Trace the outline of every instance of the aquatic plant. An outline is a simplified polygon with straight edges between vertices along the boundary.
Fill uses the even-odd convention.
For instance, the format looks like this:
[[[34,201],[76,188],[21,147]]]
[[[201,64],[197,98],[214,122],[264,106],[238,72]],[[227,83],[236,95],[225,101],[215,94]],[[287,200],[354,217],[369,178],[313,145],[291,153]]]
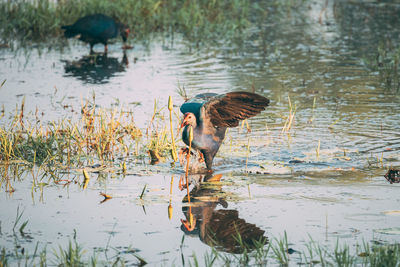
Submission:
[[[370,247],[368,244],[364,243],[364,252],[360,255],[364,257],[363,264],[370,266],[400,266],[400,245],[398,244],[387,245]]]
[[[127,140],[134,141],[141,136],[141,131],[134,125],[132,114],[123,111],[110,110],[112,111],[98,110],[87,103],[82,107],[81,119],[77,122],[63,120],[59,122],[51,122],[44,126],[37,122],[21,120],[17,116],[6,126],[0,127],[0,143],[1,161],[6,163],[15,160],[23,160],[30,163],[41,165],[45,163],[47,164],[80,162],[80,156],[96,156],[101,160],[113,160],[116,154],[122,154],[127,153],[128,149],[126,144]]]
[[[174,161],[175,163],[178,159],[176,149],[173,126],[172,122],[172,118],[173,104],[171,96],[170,96],[168,100],[168,105],[169,115],[170,123],[171,139],[172,145],[171,154]]]
[[[276,237],[275,242],[275,244],[271,246],[272,252],[274,253],[273,255],[276,260],[283,266],[288,266],[289,262],[288,251],[289,247],[288,246],[288,241],[286,232],[285,231],[283,238],[277,239]]]
[[[294,122],[296,111],[296,105],[293,106],[289,95],[288,96],[288,97],[289,113],[285,120],[284,127],[283,125],[281,133],[288,133],[292,127],[293,122]],[[281,118],[285,118],[284,116]]]
[[[339,240],[334,248],[324,247],[319,243],[311,239],[306,245],[307,251],[297,251],[289,247],[288,244],[287,234],[280,238],[274,238],[268,245],[264,240],[253,243],[258,245],[253,251],[245,249],[243,253],[237,255],[233,254],[224,253],[212,248],[201,257],[193,253],[192,258],[189,262],[190,265],[199,266],[210,266],[206,263],[213,263],[225,266],[266,266],[268,262],[273,265],[286,266],[297,265],[316,266],[399,266],[400,262],[400,245],[378,245],[371,247],[364,243],[364,247],[362,252],[352,250],[346,245],[341,244]]]
[[[393,90],[397,92],[400,90],[400,75],[399,71],[400,57],[400,47],[395,47],[389,42],[380,42],[378,46],[374,55],[370,57],[366,57],[363,59],[367,67],[372,71],[377,71],[379,74],[380,82],[388,89]]]
[[[250,249],[244,242],[240,242],[241,238],[239,234],[236,238],[242,248],[242,253],[236,254],[232,254],[220,251],[212,247],[201,256],[193,252],[185,255],[182,251],[181,259],[183,264],[187,263],[190,266],[212,266],[216,265],[225,266],[265,266],[269,263],[274,265],[287,266],[294,264],[310,266],[316,265],[321,266],[400,266],[400,246],[396,244],[376,245],[370,246],[369,243],[364,242],[362,246],[356,246],[357,250],[353,250],[338,240],[335,247],[331,248],[327,247],[311,239],[305,245],[307,251],[298,251],[289,247],[288,237],[286,233],[280,238],[274,238],[268,243],[266,239],[260,240],[254,240]],[[17,250],[0,247],[0,266],[11,266],[16,264],[33,266],[34,265],[45,266],[49,264],[59,266],[93,266],[102,265],[124,266],[128,262],[121,254],[118,248],[113,248],[113,250],[105,250],[109,253],[113,251],[117,255],[105,257],[93,251],[92,255],[86,255],[90,249],[84,247],[78,243],[76,233],[74,233],[72,240],[69,240],[66,247],[60,245],[56,248],[50,248],[53,253],[48,253],[49,248],[45,246],[41,250],[37,244],[32,254],[27,251],[22,254]],[[148,261],[137,254],[134,249],[127,249],[128,253],[134,256],[137,261],[136,265],[141,266],[145,265]]]
[[[165,115],[166,105],[161,106],[155,101],[153,114],[146,129],[139,129],[135,124],[132,111],[122,109],[105,109],[97,108],[95,102],[95,94],[91,100],[86,100],[81,106],[81,112],[72,119],[62,119],[58,121],[50,121],[43,125],[38,117],[24,116],[24,102],[15,110],[11,120],[3,120],[0,129],[0,171],[2,175],[0,186],[6,185],[6,191],[14,192],[11,182],[19,179],[24,171],[32,172],[33,182],[33,187],[43,189],[41,181],[36,180],[40,176],[42,180],[46,176],[55,182],[64,184],[74,182],[69,178],[63,180],[64,173],[77,172],[84,175],[83,187],[85,189],[90,178],[88,172],[101,170],[107,168],[112,171],[116,170],[125,175],[127,171],[127,162],[137,159],[144,159],[149,158],[152,165],[170,158],[173,166],[177,159],[175,139],[179,132],[175,127],[179,118],[170,100],[168,107],[169,121]],[[101,164],[93,164],[97,161]]]
[[[136,38],[141,39],[146,38],[153,32],[164,32],[172,36],[176,33],[181,33],[192,43],[198,45],[208,40],[220,40],[221,36],[235,35],[248,25],[249,8],[250,2],[245,0],[233,1],[186,1],[182,0],[162,1],[157,0],[139,1],[132,1],[120,0],[114,1],[80,0],[57,1],[47,0],[29,1],[18,0],[0,2],[0,22],[1,36],[6,40],[11,37],[16,36],[25,40],[41,40],[51,37],[59,36],[63,33],[60,26],[73,23],[82,16],[95,13],[102,13],[117,18],[131,28]]]
[[[177,157],[176,153],[175,138],[173,137],[169,141],[168,136],[168,128],[163,111],[165,106],[158,108],[158,103],[155,99],[154,106],[154,111],[146,130],[147,143],[147,147],[151,160],[151,164],[156,164],[165,160],[166,157],[171,156],[174,163]],[[169,122],[170,126],[170,134],[172,137],[174,134],[172,120],[172,111],[173,113],[172,99],[168,104],[168,108],[170,116]]]
[[[83,255],[85,252],[81,246],[77,243],[76,239],[75,238],[73,243],[70,239],[67,249],[64,249],[60,246],[58,251],[54,250],[53,254],[55,255],[56,259],[54,263],[55,265],[68,266],[84,266],[83,257]]]
[[[19,206],[18,205],[17,212],[17,213],[15,221],[12,229],[14,233],[16,227],[19,223],[23,215],[23,210],[20,214],[19,210]],[[19,232],[21,233],[22,236],[24,233],[24,229],[28,223],[28,219],[27,221],[23,222],[19,228]]]
[[[124,159],[131,154],[135,157],[145,157],[145,146],[139,151],[139,141],[142,136],[142,132],[134,123],[132,112],[114,109],[110,110],[96,109],[95,104],[87,101],[81,108],[80,118],[75,121],[65,119],[60,121],[52,121],[44,125],[37,119],[24,116],[22,105],[15,113],[12,120],[3,123],[0,129],[0,171],[2,175],[0,186],[6,184],[6,190],[12,192],[10,175],[15,177],[19,175],[21,166],[26,169],[38,167],[37,172],[47,173],[56,183],[62,178],[53,175],[63,169],[69,169],[73,166],[77,168],[90,164],[93,160],[113,166],[117,156],[120,162],[119,168],[126,172],[126,164]],[[165,147],[158,144],[160,152],[170,148],[169,142]],[[40,175],[33,175],[35,186],[39,184],[34,178]],[[137,150],[130,151],[133,146]],[[150,138],[148,142],[155,142]]]

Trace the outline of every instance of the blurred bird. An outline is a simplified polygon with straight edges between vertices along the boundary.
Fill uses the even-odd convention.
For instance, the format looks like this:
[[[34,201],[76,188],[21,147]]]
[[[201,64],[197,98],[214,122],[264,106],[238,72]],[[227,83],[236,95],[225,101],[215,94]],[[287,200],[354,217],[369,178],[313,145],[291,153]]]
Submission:
[[[75,37],[82,41],[90,44],[90,53],[93,53],[93,46],[98,43],[102,43],[104,46],[104,52],[107,53],[108,47],[107,48],[108,39],[114,38],[121,34],[124,44],[128,37],[130,31],[127,26],[112,18],[103,14],[94,14],[85,16],[77,20],[74,24],[60,27],[65,30],[64,35],[67,38]]]
[[[220,147],[225,135],[227,127],[237,127],[240,121],[252,117],[264,110],[269,103],[269,99],[254,93],[244,92],[231,92],[225,94],[219,95],[212,93],[208,93],[200,94],[182,104],[180,109],[184,116],[181,127],[185,127],[182,134],[182,140],[189,146],[189,126],[193,127],[193,136],[192,147],[200,152],[205,161],[208,172],[212,170],[212,166],[213,160]]]

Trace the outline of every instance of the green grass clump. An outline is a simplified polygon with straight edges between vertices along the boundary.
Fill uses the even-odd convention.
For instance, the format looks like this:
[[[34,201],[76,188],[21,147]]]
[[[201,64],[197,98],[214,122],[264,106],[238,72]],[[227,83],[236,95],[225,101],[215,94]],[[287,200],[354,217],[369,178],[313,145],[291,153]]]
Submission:
[[[129,152],[129,142],[134,142],[142,136],[141,131],[134,125],[132,114],[124,111],[96,109],[94,104],[86,103],[81,110],[81,118],[76,123],[69,120],[53,121],[44,126],[38,121],[34,121],[24,118],[22,108],[6,126],[0,127],[0,162],[4,164],[8,164],[12,161],[21,160],[34,164],[42,165],[43,163],[52,164],[58,163],[73,164],[81,163],[83,157],[95,157],[101,161],[112,160],[118,155],[120,156]]]
[[[29,1],[18,0],[14,1],[1,1],[0,6],[0,23],[1,35],[5,39],[15,36],[28,40],[41,40],[45,38],[58,36],[62,34],[61,25],[71,24],[81,17],[88,14],[101,13],[117,18],[131,28],[136,38],[141,39],[148,37],[152,32],[181,33],[191,41],[199,43],[207,36],[220,40],[222,36],[233,35],[241,31],[248,24],[247,17],[249,13],[249,1],[244,0],[230,1],[226,0],[216,1],[199,0],[195,1],[185,0],[155,0],[137,1],[119,0],[113,1],[99,0],[63,0],[59,1],[47,0],[35,0]]]
[[[268,266],[268,262],[273,266],[293,266],[297,265],[302,266],[341,266],[345,267],[358,266],[400,266],[400,244],[379,245],[371,247],[365,245],[361,252],[356,249],[352,250],[346,245],[339,245],[339,241],[333,249],[330,249],[313,240],[306,244],[307,252],[293,250],[288,246],[288,242],[286,234],[280,239],[274,239],[271,243],[262,242],[256,243],[256,248],[250,249],[246,249],[240,254],[229,254],[218,251],[214,248],[204,254],[202,258],[195,254],[192,255],[192,259],[188,261],[190,266],[211,266],[210,263],[219,266]]]
[[[316,241],[312,240],[306,244],[307,252],[292,249],[286,234],[280,238],[274,238],[269,243],[266,238],[259,241],[254,240],[251,246],[241,242],[242,252],[233,254],[218,250],[218,246],[212,247],[201,257],[194,252],[182,253],[181,258],[183,265],[194,266],[266,266],[270,265],[275,266],[343,266],[377,266],[400,266],[400,244],[375,245],[371,246],[367,243],[362,246],[356,245],[353,250],[347,245],[338,241],[335,247],[329,248],[322,245]],[[121,251],[117,248],[108,249],[108,243],[105,251],[105,257],[94,249],[91,255],[87,255],[91,248],[84,248],[77,240],[75,231],[73,239],[69,241],[67,246],[60,246],[52,248],[52,253],[48,253],[48,247],[44,247],[40,250],[38,243],[33,253],[26,250],[22,253],[17,249],[8,249],[0,245],[0,266],[45,266],[49,265],[53,266],[124,266],[129,263],[133,264],[132,260],[125,259],[122,254],[130,253],[134,258],[135,264],[142,266],[148,262],[137,254],[135,248]],[[178,259],[168,259],[167,265],[174,262]],[[114,250],[115,256],[107,255],[107,250],[109,254]],[[236,240],[241,240],[241,236],[235,236]]]
[[[380,81],[385,88],[397,92],[400,90],[400,75],[399,71],[400,67],[400,47],[397,47],[390,43],[381,42],[376,49],[375,53],[373,53],[373,56],[365,57],[363,60],[365,64],[371,71],[378,72],[379,74]]]
[[[152,165],[164,161],[168,158],[175,162],[176,149],[172,144],[171,133],[175,135],[179,134],[179,130],[172,129],[168,130],[168,125],[172,121],[167,121],[163,111],[169,111],[164,107],[159,108],[155,101],[154,113],[146,129],[140,129],[135,125],[132,112],[121,109],[104,109],[96,108],[94,95],[93,101],[82,104],[81,111],[79,115],[73,119],[64,119],[57,121],[49,121],[44,126],[38,117],[27,117],[24,113],[24,101],[11,119],[0,119],[0,177],[0,187],[5,185],[6,191],[14,192],[11,182],[18,178],[24,171],[32,171],[34,177],[34,186],[48,185],[41,182],[35,177],[42,176],[48,176],[58,183],[62,179],[55,173],[92,166],[96,162],[103,166],[126,173],[126,161],[142,160],[148,158]],[[37,175],[33,171],[34,167],[37,171]],[[179,120],[178,114],[175,120]],[[10,179],[11,175],[15,179]],[[174,149],[175,153],[171,153]]]
[[[84,266],[83,257],[85,251],[83,249],[76,241],[75,239],[73,243],[70,239],[67,249],[64,249],[64,248],[60,246],[58,251],[54,251],[54,254],[56,258],[55,265],[62,266]]]
[[[378,70],[381,80],[387,88],[397,90],[395,91],[400,91],[400,77],[399,73],[400,55],[400,48],[396,48],[388,46],[381,44],[378,48],[376,60],[376,65],[373,67]]]

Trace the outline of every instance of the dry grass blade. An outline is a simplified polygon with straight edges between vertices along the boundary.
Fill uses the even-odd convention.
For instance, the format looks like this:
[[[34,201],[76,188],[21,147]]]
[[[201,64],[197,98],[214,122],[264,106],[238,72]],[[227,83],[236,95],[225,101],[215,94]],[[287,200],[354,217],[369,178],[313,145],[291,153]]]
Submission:
[[[147,185],[147,183],[143,188],[141,194],[139,198],[142,199],[143,199],[143,195],[144,196]]]

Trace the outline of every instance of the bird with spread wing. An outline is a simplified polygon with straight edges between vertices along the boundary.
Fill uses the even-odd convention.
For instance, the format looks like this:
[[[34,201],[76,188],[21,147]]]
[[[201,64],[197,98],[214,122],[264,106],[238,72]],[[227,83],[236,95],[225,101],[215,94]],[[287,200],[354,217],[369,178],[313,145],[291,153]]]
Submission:
[[[228,127],[237,127],[240,121],[252,117],[264,110],[269,103],[269,99],[255,93],[243,92],[231,92],[219,95],[212,93],[208,93],[200,94],[182,104],[180,110],[184,115],[181,127],[183,128],[182,139],[185,144],[189,145],[189,136],[190,126],[193,130],[193,138],[191,146],[200,152],[205,161],[206,165],[208,171],[212,171],[213,160],[221,145],[225,136],[226,131]]]

